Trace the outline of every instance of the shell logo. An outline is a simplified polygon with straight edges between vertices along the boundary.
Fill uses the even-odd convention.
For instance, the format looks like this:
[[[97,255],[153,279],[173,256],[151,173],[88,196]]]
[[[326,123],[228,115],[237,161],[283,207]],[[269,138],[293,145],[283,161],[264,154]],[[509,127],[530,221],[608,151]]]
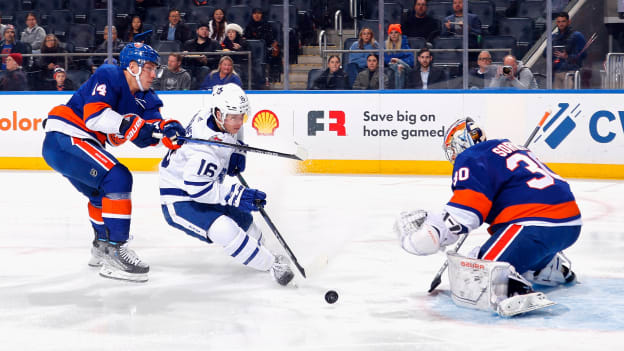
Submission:
[[[252,127],[256,130],[258,135],[274,135],[274,131],[279,127],[279,122],[278,118],[275,113],[269,110],[261,110],[255,114],[252,120]]]

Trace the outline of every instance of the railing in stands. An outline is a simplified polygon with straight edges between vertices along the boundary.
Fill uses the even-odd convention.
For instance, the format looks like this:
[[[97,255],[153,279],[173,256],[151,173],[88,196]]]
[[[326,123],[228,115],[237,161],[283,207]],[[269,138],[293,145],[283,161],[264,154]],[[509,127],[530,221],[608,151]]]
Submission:
[[[606,59],[606,71],[604,76],[606,83],[605,85],[607,89],[624,89],[624,53],[608,53]]]

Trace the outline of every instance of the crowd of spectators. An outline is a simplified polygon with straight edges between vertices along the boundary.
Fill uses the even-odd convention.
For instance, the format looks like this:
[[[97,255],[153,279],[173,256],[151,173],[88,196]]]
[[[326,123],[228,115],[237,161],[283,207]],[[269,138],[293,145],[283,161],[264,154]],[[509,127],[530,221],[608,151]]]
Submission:
[[[160,89],[205,89],[215,84],[232,81],[241,85],[249,79],[254,81],[253,87],[257,90],[282,79],[283,55],[278,37],[280,33],[265,18],[264,8],[253,8],[246,23],[228,23],[227,8],[216,7],[209,18],[203,16],[201,22],[187,24],[188,13],[172,8],[168,9],[166,21],[162,18],[162,24],[144,22],[152,8],[170,4],[168,0],[134,0],[133,14],[115,18],[115,26],[111,26],[113,52],[118,53],[125,44],[132,41],[140,41],[157,47],[165,41],[179,44],[161,51],[204,53],[222,52],[220,55],[189,54],[162,56],[168,65],[162,70],[167,76],[154,85]],[[460,38],[467,24],[469,48],[481,48],[482,35],[490,34],[479,16],[470,11],[464,19],[463,0],[452,0],[452,13],[445,17],[430,15],[429,10],[430,0],[414,0],[412,7],[386,26],[386,40],[380,43],[376,39],[374,30],[366,26],[360,28],[357,39],[347,48],[351,51],[344,56],[345,63],[337,56],[327,57],[327,68],[309,86],[314,89],[378,89],[378,76],[383,73],[385,89],[434,89],[461,88],[461,63],[437,62],[443,58],[436,45],[437,40],[447,38]],[[18,70],[27,76],[26,90],[65,87],[69,84],[57,84],[56,70],[61,67],[66,80],[76,70],[92,72],[105,61],[105,55],[69,57],[65,54],[74,52],[73,43],[63,34],[59,40],[57,31],[46,33],[46,27],[39,24],[38,12],[27,12],[18,34],[14,24],[0,24],[0,53],[43,54],[35,57],[24,56]],[[531,70],[513,55],[504,56],[504,62],[492,62],[492,55],[487,51],[469,53],[469,87],[473,89],[502,88],[533,89],[538,86]],[[554,88],[562,88],[566,74],[583,66],[585,39],[581,33],[571,28],[569,14],[562,12],[556,17],[557,31],[553,35]],[[261,41],[265,44],[261,66],[248,61],[248,56],[233,53],[253,51],[248,40]],[[88,52],[102,54],[108,51],[108,28],[96,31],[98,39]],[[554,0],[553,7],[557,12],[567,6],[568,0]],[[381,45],[385,48],[383,72],[379,72],[380,65],[378,51]],[[515,16],[517,1],[512,0],[504,15]],[[210,6],[213,2],[200,0],[187,0],[193,6]],[[8,74],[7,56],[3,56],[0,77]],[[105,8],[108,0],[93,0],[95,8]],[[254,73],[248,78],[247,65],[262,71],[259,76]],[[315,19],[313,25],[327,25],[327,16]],[[423,39],[416,46],[412,47],[412,39]],[[73,83],[80,86],[82,79]],[[310,9],[313,14],[318,9]]]
[[[60,31],[51,29],[47,34],[45,26],[38,25],[38,11],[28,12],[23,21],[26,25],[20,29],[21,40],[17,39],[16,27],[12,24],[0,24],[0,46],[2,57],[0,69],[0,77],[5,82],[0,89],[39,90],[67,90],[68,83],[57,84],[56,76],[64,76],[65,80],[74,72],[79,71],[80,80],[72,83],[80,85],[99,66],[107,62],[106,55],[110,39],[113,53],[119,53],[126,43],[137,41],[152,45],[161,52],[178,52],[182,55],[163,55],[161,62],[167,61],[167,66],[161,70],[165,74],[155,86],[160,89],[196,89],[210,87],[215,84],[232,81],[242,86],[247,78],[259,80],[253,86],[263,88],[270,82],[280,82],[283,69],[283,57],[275,29],[264,18],[264,10],[256,7],[251,11],[247,23],[227,23],[225,8],[217,8],[202,22],[187,24],[183,17],[191,15],[174,8],[168,9],[167,24],[156,26],[151,22],[148,27],[144,22],[151,8],[163,5],[160,0],[136,0],[134,6],[135,14],[115,18],[115,25],[111,27],[112,38],[110,38],[108,25],[94,33],[96,37],[94,46],[86,48],[88,53],[96,53],[101,55],[84,56],[72,55],[76,48],[66,32],[62,32],[63,37],[56,36]],[[26,55],[19,63],[17,71],[22,73],[27,77],[25,85],[8,84],[7,77],[17,74],[7,69],[7,54],[41,54],[32,56]],[[247,54],[226,54],[230,52],[253,52],[247,40],[255,40],[259,43],[264,43],[264,50],[260,52],[259,64],[252,69],[259,69],[260,75],[247,77],[248,65],[252,65]],[[105,8],[107,0],[94,0],[95,8]],[[201,1],[188,0],[195,6],[210,5]],[[165,42],[174,44],[163,49],[159,46]],[[62,74],[55,73],[58,68],[64,69]],[[180,78],[190,76],[190,80]],[[190,51],[195,54],[183,54]],[[109,63],[116,63],[115,58]],[[20,22],[15,17],[14,22]],[[217,55],[208,53],[222,53]]]

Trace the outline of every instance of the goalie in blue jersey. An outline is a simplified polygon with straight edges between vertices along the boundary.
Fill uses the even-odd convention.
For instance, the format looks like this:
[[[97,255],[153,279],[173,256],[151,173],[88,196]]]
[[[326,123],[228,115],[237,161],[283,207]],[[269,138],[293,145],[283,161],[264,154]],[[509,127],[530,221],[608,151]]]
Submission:
[[[252,211],[256,211],[266,203],[266,194],[260,190],[248,188],[238,183],[230,185],[224,183],[225,176],[235,176],[244,171],[246,163],[245,155],[229,147],[202,144],[186,143],[179,149],[170,151],[164,158],[160,165],[160,190],[162,209],[166,221],[172,226],[202,241],[219,245],[237,262],[260,271],[268,271],[280,285],[286,285],[295,277],[285,256],[273,254],[263,243],[262,233],[253,222]],[[243,143],[238,138],[245,116],[249,111],[248,99],[244,91],[235,83],[214,86],[209,102],[211,108],[197,112],[187,127],[187,136],[200,139],[220,141],[232,144]]]
[[[95,233],[89,266],[100,267],[100,275],[110,278],[142,282],[148,279],[149,266],[127,245],[130,231],[132,176],[128,169],[104,148],[106,144],[117,146],[129,141],[141,148],[163,144],[168,148],[175,149],[180,147],[177,137],[184,133],[184,128],[176,120],[164,120],[160,112],[162,102],[150,87],[155,78],[160,55],[149,46],[139,43],[130,43],[120,53],[120,66],[106,64],[101,66],[74,94],[66,104],[57,106],[51,110],[45,123],[46,135],[43,144],[42,154],[48,165],[68,179],[74,187],[88,198],[88,213]],[[165,135],[162,140],[154,137],[155,133]]]
[[[453,195],[441,213],[421,210],[403,213],[394,225],[402,247],[408,252],[418,255],[430,255],[457,241],[461,234],[467,234],[485,223],[489,224],[490,238],[466,257],[451,251],[447,253],[452,298],[456,304],[467,307],[494,311],[503,316],[510,316],[554,304],[541,293],[533,291],[533,284],[552,286],[573,282],[575,278],[570,262],[561,252],[576,242],[581,230],[581,214],[568,183],[544,164],[529,150],[506,139],[487,140],[483,130],[470,118],[457,120],[447,131],[443,145],[447,158],[453,165],[452,187]]]

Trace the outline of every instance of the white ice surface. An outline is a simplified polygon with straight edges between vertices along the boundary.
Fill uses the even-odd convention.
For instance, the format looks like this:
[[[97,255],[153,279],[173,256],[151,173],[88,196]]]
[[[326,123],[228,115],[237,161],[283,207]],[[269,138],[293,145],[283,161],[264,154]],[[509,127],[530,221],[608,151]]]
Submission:
[[[55,172],[0,171],[0,350],[482,350],[621,350],[624,333],[624,258],[623,181],[570,180],[583,214],[585,226],[578,242],[567,251],[582,284],[546,293],[558,306],[511,319],[456,307],[449,298],[446,274],[436,294],[426,294],[430,282],[444,260],[443,254],[417,258],[401,250],[391,228],[396,215],[403,210],[421,208],[439,210],[451,195],[448,177],[397,176],[293,175],[284,170],[287,166],[263,155],[251,162],[245,176],[249,183],[269,193],[267,211],[308,273],[308,280],[297,276],[296,287],[280,287],[266,274],[236,264],[216,246],[210,246],[166,225],[159,207],[157,173],[134,173],[132,248],[152,266],[147,284],[112,281],[99,276],[97,269],[87,267],[92,232],[87,217],[87,201],[63,178]],[[461,251],[466,252],[487,238],[483,226],[469,237]],[[281,249],[259,214],[255,217],[274,251]],[[322,297],[329,288],[339,292],[339,302],[329,306]]]

